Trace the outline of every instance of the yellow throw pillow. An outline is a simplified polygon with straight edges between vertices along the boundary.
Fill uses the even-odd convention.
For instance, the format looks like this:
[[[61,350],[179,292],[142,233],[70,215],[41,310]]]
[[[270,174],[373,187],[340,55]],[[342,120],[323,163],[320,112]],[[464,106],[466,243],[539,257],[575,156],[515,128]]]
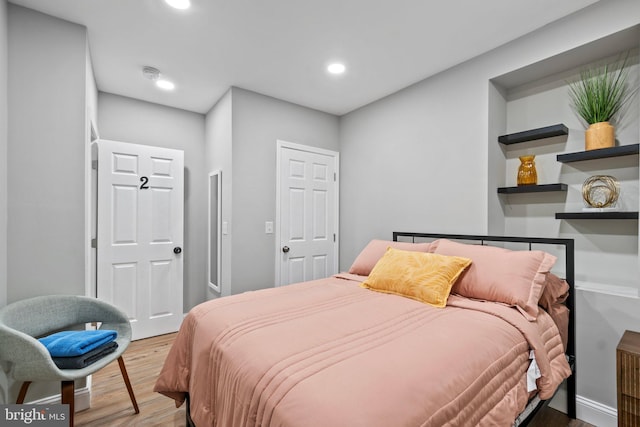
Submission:
[[[467,258],[420,252],[399,250],[389,247],[382,258],[375,265],[366,281],[361,284],[362,287],[381,292],[405,296],[438,307],[445,307],[451,288],[464,269],[470,265],[472,260]]]

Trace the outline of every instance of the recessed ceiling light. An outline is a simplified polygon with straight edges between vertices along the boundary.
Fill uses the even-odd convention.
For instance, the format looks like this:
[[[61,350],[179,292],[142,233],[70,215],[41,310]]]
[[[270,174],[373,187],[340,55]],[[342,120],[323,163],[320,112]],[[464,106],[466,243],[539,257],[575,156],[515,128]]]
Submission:
[[[345,72],[346,68],[344,64],[340,63],[332,63],[327,67],[327,71],[332,74],[342,74]]]
[[[191,5],[190,0],[165,0],[166,3],[170,6],[177,9],[183,10],[188,9]]]
[[[164,79],[159,79],[155,81],[156,86],[157,86],[162,89],[167,90],[172,90],[175,88],[175,84],[172,82],[168,80]]]

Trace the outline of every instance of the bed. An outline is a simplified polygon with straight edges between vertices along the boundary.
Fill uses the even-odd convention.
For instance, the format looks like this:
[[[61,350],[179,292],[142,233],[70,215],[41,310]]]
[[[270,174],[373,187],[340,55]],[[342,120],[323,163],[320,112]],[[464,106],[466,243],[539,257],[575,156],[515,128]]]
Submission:
[[[393,241],[371,240],[347,272],[323,279],[240,294],[203,303],[192,309],[185,318],[153,390],[174,399],[177,406],[187,402],[187,420],[191,426],[310,426],[386,427],[417,426],[506,426],[526,424],[566,379],[568,415],[575,419],[575,364],[573,240],[534,238],[393,232]],[[550,271],[558,257],[564,258],[564,267],[561,278]],[[428,279],[428,286],[416,286]]]

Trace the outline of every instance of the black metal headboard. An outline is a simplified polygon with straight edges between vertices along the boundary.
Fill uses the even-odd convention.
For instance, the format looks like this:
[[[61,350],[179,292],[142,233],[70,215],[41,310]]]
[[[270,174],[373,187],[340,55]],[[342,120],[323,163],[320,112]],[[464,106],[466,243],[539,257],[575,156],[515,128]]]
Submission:
[[[569,295],[565,303],[569,311],[568,340],[566,353],[569,358],[569,362],[573,373],[567,380],[567,414],[571,419],[576,419],[576,386],[575,325],[575,274],[574,239],[552,238],[497,236],[469,235],[451,234],[424,233],[408,232],[393,232],[393,240],[397,241],[402,237],[411,238],[412,243],[419,239],[431,240],[442,239],[476,241],[483,245],[488,242],[519,243],[529,244],[528,245],[530,251],[533,245],[550,245],[563,246],[565,255],[565,279],[570,287]]]

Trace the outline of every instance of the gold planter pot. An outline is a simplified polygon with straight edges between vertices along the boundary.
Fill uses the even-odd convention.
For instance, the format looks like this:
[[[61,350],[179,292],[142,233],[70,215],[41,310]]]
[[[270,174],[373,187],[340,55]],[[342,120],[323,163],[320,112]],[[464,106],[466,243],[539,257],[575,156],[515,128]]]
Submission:
[[[585,150],[591,150],[611,147],[615,146],[615,128],[607,122],[598,122],[590,125],[588,129],[585,132]]]

